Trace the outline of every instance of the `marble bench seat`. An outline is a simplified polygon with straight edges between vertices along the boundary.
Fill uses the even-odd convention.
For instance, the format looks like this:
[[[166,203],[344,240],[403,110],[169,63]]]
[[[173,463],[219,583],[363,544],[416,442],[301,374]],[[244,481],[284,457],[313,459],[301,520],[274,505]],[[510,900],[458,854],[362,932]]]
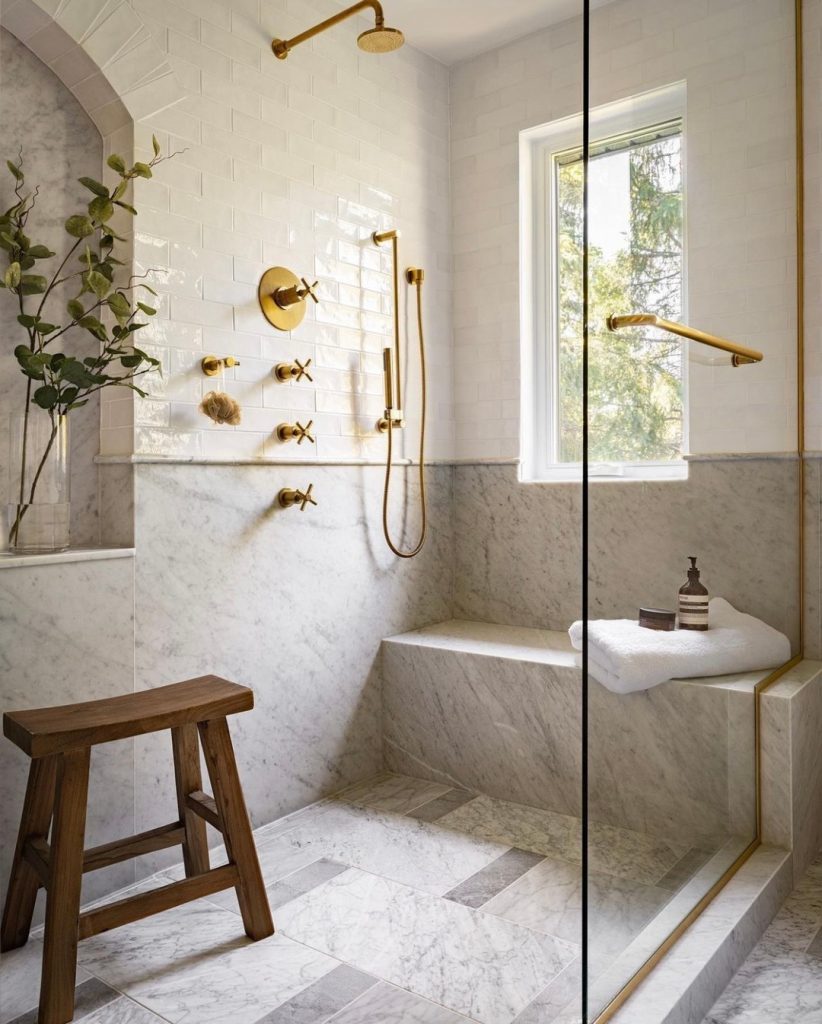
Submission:
[[[575,816],[580,814],[581,734],[579,657],[564,632],[452,619],[385,639],[382,646],[385,758],[391,770],[486,793],[491,796]],[[592,680],[589,690],[589,765],[592,812],[597,820],[654,834],[714,844],[733,834],[752,835],[755,814],[754,687],[764,672],[670,682],[647,691],[625,695],[614,694]]]

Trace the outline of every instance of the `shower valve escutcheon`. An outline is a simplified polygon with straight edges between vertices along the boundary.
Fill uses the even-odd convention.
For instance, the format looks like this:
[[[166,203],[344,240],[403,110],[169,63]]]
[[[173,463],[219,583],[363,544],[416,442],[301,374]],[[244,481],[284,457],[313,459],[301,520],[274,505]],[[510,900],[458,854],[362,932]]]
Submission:
[[[278,426],[276,432],[278,439],[282,442],[286,442],[297,439],[297,445],[301,445],[303,440],[307,440],[314,445],[315,439],[310,430],[313,424],[313,420],[310,420],[307,425],[303,426],[298,420],[294,424],[288,423],[283,423]]]
[[[304,377],[309,381],[313,382],[313,378],[308,370],[312,362],[311,357],[303,363],[298,359],[295,359],[293,363],[280,363],[276,365],[274,373],[277,379],[281,382],[286,382],[290,380],[301,381]]]
[[[309,297],[316,303],[320,302],[315,290],[319,281],[311,283],[304,277],[299,277],[287,268],[279,267],[272,267],[263,274],[258,287],[258,300],[263,314],[269,323],[279,330],[288,331],[297,328],[304,318]]]
[[[304,492],[298,489],[282,488],[278,495],[278,502],[281,508],[289,508],[299,505],[301,511],[304,511],[309,504],[317,506],[318,502],[312,497],[313,484],[309,484],[308,488]]]

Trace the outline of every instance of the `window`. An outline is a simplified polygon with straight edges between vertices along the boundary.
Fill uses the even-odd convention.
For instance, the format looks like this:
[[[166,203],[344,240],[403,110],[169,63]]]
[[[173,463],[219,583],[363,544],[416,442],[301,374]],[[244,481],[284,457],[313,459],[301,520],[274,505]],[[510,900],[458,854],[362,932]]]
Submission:
[[[687,436],[685,350],[682,342],[662,332],[644,329],[610,333],[604,323],[610,313],[650,312],[675,321],[684,318],[684,213],[682,93],[677,87],[597,111],[593,119],[589,172],[589,450],[592,474],[604,476],[683,476],[682,454]],[[523,228],[524,453],[526,474],[538,480],[572,475],[582,460],[582,291],[583,168],[578,117],[524,133]]]

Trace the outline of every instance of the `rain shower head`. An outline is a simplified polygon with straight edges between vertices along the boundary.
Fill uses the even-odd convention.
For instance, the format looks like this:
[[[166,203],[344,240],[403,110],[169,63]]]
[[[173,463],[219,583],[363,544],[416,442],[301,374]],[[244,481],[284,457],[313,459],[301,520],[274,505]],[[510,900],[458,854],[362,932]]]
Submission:
[[[382,7],[378,0],[363,0],[289,40],[273,39],[272,49],[276,57],[282,60],[286,59],[291,49],[366,8],[371,8],[375,14],[375,28],[363,32],[358,38],[358,46],[366,52],[379,54],[394,51],[404,44],[404,34],[399,30],[385,26]]]
[[[365,31],[359,36],[357,41],[358,45],[363,51],[371,53],[384,53],[393,51],[401,47],[404,43],[404,34],[398,29],[382,26]]]

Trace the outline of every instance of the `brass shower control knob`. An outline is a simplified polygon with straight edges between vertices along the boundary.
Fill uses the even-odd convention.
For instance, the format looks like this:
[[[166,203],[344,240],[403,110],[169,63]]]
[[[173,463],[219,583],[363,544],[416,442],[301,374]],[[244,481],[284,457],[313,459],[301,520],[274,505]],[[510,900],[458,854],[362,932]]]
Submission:
[[[278,426],[276,432],[278,439],[282,442],[287,442],[296,439],[298,446],[302,444],[303,440],[307,439],[311,444],[315,443],[315,439],[310,432],[313,422],[311,419],[305,427],[297,421],[293,424],[287,423],[283,423]]]
[[[309,297],[317,304],[319,299],[315,291],[318,281],[311,284],[304,278],[297,277],[292,271],[282,267],[273,267],[266,271],[261,278],[258,289],[258,299],[263,314],[271,325],[282,331],[289,331],[297,327],[305,316],[307,301]]]
[[[301,381],[304,376],[307,380],[313,382],[313,378],[308,371],[308,367],[313,363],[310,357],[304,364],[299,359],[295,359],[293,363],[279,363],[275,368],[275,375],[278,380],[282,382],[286,382],[290,380]]]
[[[300,504],[300,511],[305,511],[308,504],[316,506],[319,504],[312,496],[313,484],[309,484],[308,489],[304,492],[298,489],[293,489],[285,488],[281,489],[278,495],[278,502],[281,508],[290,508]]]

